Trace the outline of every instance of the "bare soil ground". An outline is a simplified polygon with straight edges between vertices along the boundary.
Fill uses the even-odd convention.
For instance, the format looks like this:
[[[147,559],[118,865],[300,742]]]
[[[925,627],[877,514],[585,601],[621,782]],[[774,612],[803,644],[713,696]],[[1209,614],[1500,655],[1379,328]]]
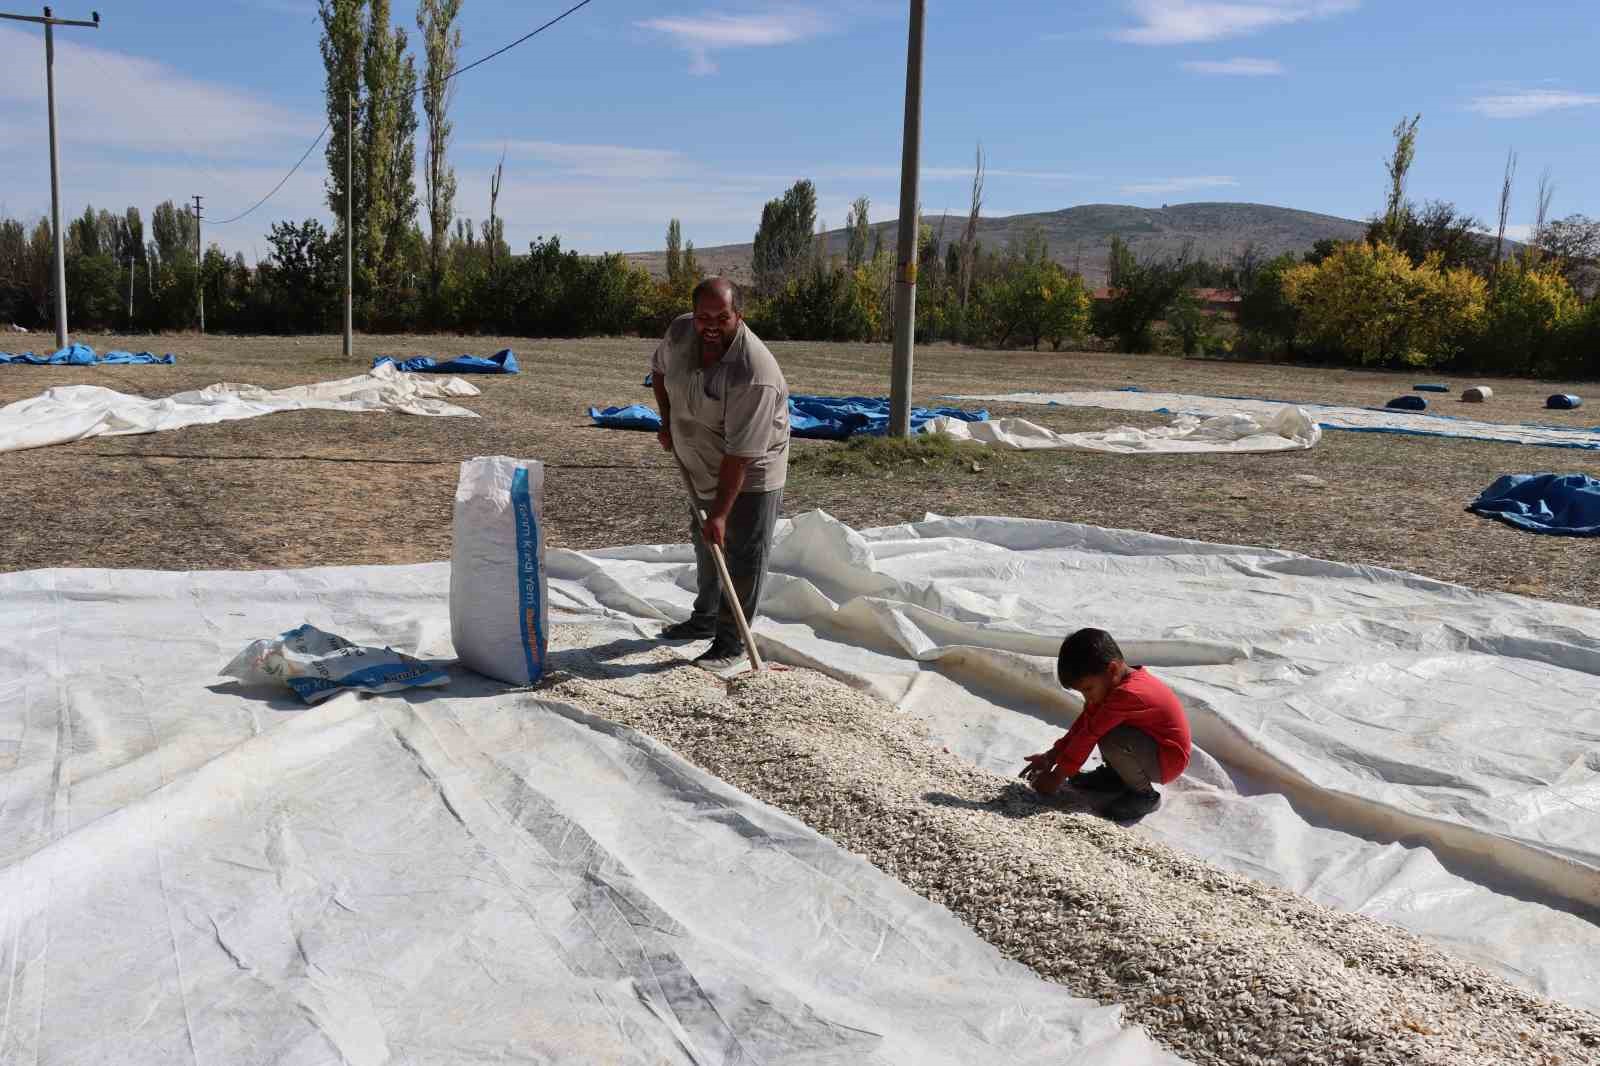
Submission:
[[[650,401],[641,383],[653,343],[650,339],[534,340],[523,338],[360,337],[356,361],[340,359],[338,338],[185,337],[80,337],[100,350],[117,347],[175,352],[176,367],[0,367],[0,404],[23,399],[56,384],[95,384],[155,397],[224,380],[278,387],[359,374],[376,354],[451,356],[514,347],[524,374],[474,379],[485,394],[464,402],[484,417],[472,420],[323,412],[292,413],[155,435],[112,438],[0,455],[0,570],[89,565],[168,569],[249,569],[412,562],[448,558],[457,463],[478,454],[505,454],[547,461],[547,527],[551,546],[578,548],[685,538],[678,477],[650,434],[595,430],[586,406]],[[858,527],[919,519],[926,513],[1018,515],[1281,548],[1357,563],[1393,567],[1478,587],[1588,605],[1600,604],[1600,558],[1592,541],[1530,535],[1466,513],[1464,507],[1500,473],[1555,471],[1600,475],[1600,453],[1379,434],[1329,432],[1313,451],[1278,455],[1148,456],[1040,453],[971,468],[910,463],[863,472],[817,461],[810,453],[839,446],[799,440],[785,502],[787,514],[819,507]],[[1121,387],[1373,406],[1409,389],[1415,375],[1083,353],[999,353],[933,345],[918,350],[915,395],[920,404],[951,393]],[[891,353],[885,345],[773,344],[794,392],[884,395]],[[1595,411],[1545,412],[1543,398],[1554,391],[1587,391],[1574,383],[1483,379],[1496,394],[1482,407],[1435,399],[1434,410],[1488,420],[1592,426]],[[991,404],[994,415],[1016,414],[1061,432],[1164,423],[1166,416]],[[1311,487],[1290,478],[1312,473],[1327,484]]]

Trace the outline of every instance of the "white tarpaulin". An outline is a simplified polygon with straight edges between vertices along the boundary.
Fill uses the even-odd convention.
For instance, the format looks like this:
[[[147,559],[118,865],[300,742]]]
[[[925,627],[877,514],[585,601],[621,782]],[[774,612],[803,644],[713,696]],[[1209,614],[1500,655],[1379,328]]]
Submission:
[[[392,364],[383,364],[368,373],[350,378],[273,390],[246,384],[221,383],[160,398],[145,398],[97,386],[77,385],[53,387],[34,397],[0,407],[0,452],[40,447],[96,437],[152,433],[296,410],[325,410],[355,412],[389,412],[428,416],[478,417],[475,412],[447,402],[447,398],[478,396],[481,390],[458,377],[437,380],[400,373]]]
[[[953,916],[795,822],[691,767],[657,744],[586,713],[452,669],[451,686],[371,699],[343,693],[307,710],[293,694],[239,689],[216,671],[250,639],[307,622],[361,643],[449,656],[448,563],[416,566],[199,574],[54,569],[0,577],[0,1063],[244,1066],[519,1063],[851,1066],[998,1063],[1165,1066],[1179,1062],[1120,1021],[1120,1011],[1082,1000],[1004,959]],[[601,628],[555,626],[552,658],[559,669],[562,634]]]
[[[1109,629],[1135,661],[1153,666],[1178,692],[1191,717],[1198,748],[1193,766],[1141,828],[1180,848],[1335,906],[1393,922],[1546,995],[1600,1009],[1600,927],[1578,916],[1600,911],[1600,612],[1471,590],[1397,572],[1316,560],[1282,551],[1210,544],[1077,525],[999,518],[946,519],[857,533],[814,511],[781,528],[757,633],[770,657],[814,666],[870,689],[925,718],[940,741],[988,769],[1015,774],[1024,755],[1043,749],[1063,731],[1080,705],[1054,681],[1053,658],[1063,634],[1087,624]],[[550,554],[553,602],[644,619],[683,618],[694,592],[692,553],[683,546]]]
[[[1110,430],[1062,434],[1019,418],[1004,418],[972,423],[942,415],[929,421],[923,431],[1018,450],[1066,449],[1118,453],[1205,453],[1216,452],[1255,453],[1310,449],[1320,440],[1321,428],[1299,407],[1283,407],[1264,419],[1240,412],[1204,418],[1180,414],[1170,426],[1145,429],[1121,425]]]
[[[1585,449],[1600,449],[1600,431],[1537,425],[1487,422],[1441,415],[1381,409],[1328,405],[1300,404],[1321,427],[1344,430],[1471,438],[1502,442]],[[1089,407],[1128,411],[1160,411],[1209,417],[1242,413],[1266,421],[1284,406],[1282,401],[1214,397],[1158,392],[1101,391],[1037,392],[954,396],[950,399],[1026,404]]]

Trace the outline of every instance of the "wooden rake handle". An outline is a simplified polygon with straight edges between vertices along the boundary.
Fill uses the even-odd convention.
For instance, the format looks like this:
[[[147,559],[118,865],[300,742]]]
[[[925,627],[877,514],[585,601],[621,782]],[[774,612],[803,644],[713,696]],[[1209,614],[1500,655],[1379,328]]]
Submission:
[[[762,671],[764,666],[732,581],[721,546],[708,543],[718,571],[720,585],[724,596],[730,606],[754,672]],[[709,520],[705,510],[699,506],[699,500],[686,468],[678,457],[674,446],[673,457],[682,478],[691,503],[692,511],[703,525]]]

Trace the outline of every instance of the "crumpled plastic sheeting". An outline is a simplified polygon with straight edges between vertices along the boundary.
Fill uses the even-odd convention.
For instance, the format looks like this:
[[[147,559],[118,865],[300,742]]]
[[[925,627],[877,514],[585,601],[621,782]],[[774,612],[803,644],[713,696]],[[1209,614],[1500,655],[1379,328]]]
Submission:
[[[0,407],[0,452],[46,446],[96,437],[153,433],[295,410],[325,410],[355,412],[387,412],[426,416],[478,417],[475,412],[448,402],[447,398],[477,396],[481,390],[459,378],[436,380],[404,374],[389,363],[357,377],[271,390],[248,384],[220,383],[162,398],[146,398],[96,386],[58,386],[38,396]]]
[[[1109,1008],[1076,998],[999,955],[950,915],[804,827],[684,763],[659,745],[589,714],[455,670],[451,688],[369,699],[345,693],[307,710],[293,697],[216,683],[215,664],[252,635],[300,620],[428,657],[449,656],[448,565],[194,574],[55,569],[0,576],[0,929],[0,1061],[239,1066],[519,1063],[724,1064],[798,1061],[823,1065],[1003,1062],[1109,1066],[1177,1063]]]
[[[973,423],[942,417],[929,420],[924,431],[942,433],[954,438],[1018,450],[1066,449],[1116,453],[1253,453],[1304,450],[1314,447],[1321,438],[1321,429],[1301,407],[1284,407],[1263,421],[1250,414],[1234,413],[1204,418],[1181,414],[1168,426],[1145,429],[1121,425],[1110,430],[1061,434],[1020,418],[1003,418]]]
[[[1190,714],[1197,746],[1194,763],[1141,828],[1173,846],[1334,906],[1395,923],[1546,995],[1599,1010],[1600,825],[1600,612],[1467,589],[1393,571],[1316,560],[1288,552],[1198,542],[1070,524],[999,518],[942,519],[857,533],[817,511],[781,525],[757,633],[769,658],[812,666],[869,689],[925,718],[937,740],[987,769],[1008,774],[1062,733],[1082,704],[1054,680],[1054,657],[1062,635],[1083,625],[1107,628],[1134,661],[1150,665],[1176,690]],[[643,546],[586,553],[551,552],[552,601],[639,619],[682,618],[694,596],[693,558],[687,546]]]
[[[1328,405],[1300,404],[1325,429],[1469,438],[1511,443],[1582,449],[1600,449],[1600,431],[1524,424],[1518,425],[1381,409]],[[1283,406],[1283,401],[1212,397],[1173,393],[1108,391],[1036,392],[953,396],[958,400],[1089,407],[1128,411],[1167,411],[1204,417],[1240,413],[1266,419]]]

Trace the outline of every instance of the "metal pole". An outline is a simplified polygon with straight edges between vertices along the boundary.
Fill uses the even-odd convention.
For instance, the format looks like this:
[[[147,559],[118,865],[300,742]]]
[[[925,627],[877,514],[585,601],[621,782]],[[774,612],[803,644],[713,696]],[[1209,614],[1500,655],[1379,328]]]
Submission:
[[[129,279],[128,302],[128,326],[131,333],[133,321],[134,307],[134,258],[130,253],[129,260]]]
[[[894,331],[889,434],[896,436],[909,436],[913,359],[918,247],[918,194],[922,69],[925,0],[911,0],[910,7],[897,259],[895,325]]]
[[[97,11],[93,15],[93,21],[58,19],[54,17],[50,7],[45,6],[42,17],[0,13],[0,19],[42,24],[45,29],[45,44],[52,208],[51,216],[54,235],[54,265],[56,304],[55,326],[57,347],[64,348],[67,344],[67,314],[64,257],[64,236],[61,224],[59,184],[59,157],[57,144],[55,99],[53,75],[53,26],[60,25],[98,28],[99,18]]]
[[[346,155],[347,159],[345,228],[346,234],[345,260],[346,272],[345,282],[343,354],[347,359],[353,356],[353,312],[352,308],[353,270],[353,212],[352,208],[353,162],[354,145],[353,138],[353,94],[347,94]]]
[[[193,196],[194,202],[194,214],[196,230],[197,280],[197,292],[199,327],[200,334],[205,332],[204,299],[203,245],[201,240],[200,225],[202,217],[201,195],[197,194]]]
[[[67,347],[68,328],[64,260],[64,237],[61,222],[59,180],[59,159],[56,126],[56,114],[53,73],[53,25],[46,21],[45,26],[47,93],[51,186],[51,214],[54,237],[54,273],[56,305],[55,326],[57,350]]]

